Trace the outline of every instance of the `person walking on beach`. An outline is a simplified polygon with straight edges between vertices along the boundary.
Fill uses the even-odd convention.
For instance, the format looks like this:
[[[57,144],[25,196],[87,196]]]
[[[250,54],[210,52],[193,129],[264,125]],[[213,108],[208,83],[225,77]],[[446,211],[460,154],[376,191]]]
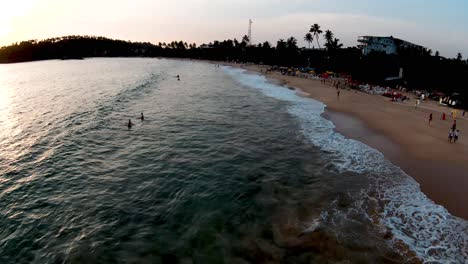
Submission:
[[[420,103],[420,99],[417,99],[415,105],[415,110],[419,105]]]
[[[448,142],[451,143],[452,143],[453,135],[454,137],[454,132],[451,130],[449,130],[448,138]]]
[[[431,113],[430,112],[429,119],[429,126],[430,126],[433,118],[433,114]]]
[[[337,100],[339,100],[340,96],[340,91],[341,90],[337,89]]]
[[[452,126],[452,132],[455,132],[457,126],[456,121],[455,119]]]
[[[454,143],[456,143],[458,141],[459,135],[459,130],[456,130],[453,135],[454,139]]]

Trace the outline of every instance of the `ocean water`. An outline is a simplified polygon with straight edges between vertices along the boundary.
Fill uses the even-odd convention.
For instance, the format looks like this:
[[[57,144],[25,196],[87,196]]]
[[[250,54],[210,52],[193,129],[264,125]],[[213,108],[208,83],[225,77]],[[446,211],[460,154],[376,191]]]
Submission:
[[[374,149],[334,132],[332,123],[321,117],[325,107],[322,103],[300,96],[297,92],[267,81],[264,77],[229,67],[218,68],[206,63],[160,59],[123,59],[88,59],[81,61],[48,61],[0,66],[0,263],[328,263],[408,263],[418,258],[427,263],[466,263],[468,259],[468,223],[449,214],[446,209],[433,203],[419,189],[418,184]],[[129,118],[135,125],[131,130],[126,127]],[[145,121],[137,119],[142,111],[145,115]]]

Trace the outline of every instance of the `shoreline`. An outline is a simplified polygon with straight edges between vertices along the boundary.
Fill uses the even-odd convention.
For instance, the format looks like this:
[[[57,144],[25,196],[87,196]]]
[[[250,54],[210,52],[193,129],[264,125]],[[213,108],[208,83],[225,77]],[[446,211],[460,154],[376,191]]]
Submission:
[[[347,137],[364,143],[369,146],[378,150],[391,162],[402,170],[411,177],[419,184],[421,191],[435,203],[443,206],[453,215],[467,220],[468,216],[466,210],[466,205],[462,202],[465,195],[464,188],[452,188],[454,183],[462,182],[466,182],[465,176],[467,168],[457,164],[448,164],[442,161],[429,161],[413,157],[409,154],[400,146],[386,136],[379,133],[358,118],[347,113],[343,112],[336,112],[332,110],[326,110],[322,116],[335,124],[335,131]],[[443,180],[439,177],[444,174]]]
[[[452,122],[450,117],[445,121],[441,121],[438,117],[444,109],[431,101],[425,102],[419,109],[414,109],[413,102],[407,103],[394,103],[382,96],[368,94],[353,90],[342,90],[338,101],[335,88],[320,83],[320,81],[291,76],[284,76],[276,72],[265,74],[263,70],[266,66],[254,65],[244,66],[236,64],[224,63],[215,63],[240,68],[263,75],[267,78],[289,87],[295,88],[305,96],[320,101],[326,105],[325,111],[322,115],[336,125],[334,130],[348,138],[360,141],[382,153],[387,159],[400,168],[420,185],[420,190],[435,203],[443,206],[453,215],[468,220],[468,205],[464,202],[468,188],[468,143],[463,137],[464,131],[468,131],[468,124],[466,117],[457,119],[457,127],[461,132],[460,141],[455,144],[449,144],[446,137]],[[432,126],[427,125],[427,117],[431,112],[435,116]]]

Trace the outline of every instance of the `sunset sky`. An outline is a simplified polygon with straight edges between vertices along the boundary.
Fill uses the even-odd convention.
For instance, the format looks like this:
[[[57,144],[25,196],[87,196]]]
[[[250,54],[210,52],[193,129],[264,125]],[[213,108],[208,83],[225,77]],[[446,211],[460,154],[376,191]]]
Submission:
[[[319,23],[323,29],[331,29],[346,46],[355,46],[357,37],[363,35],[377,35],[398,37],[435,50],[439,50],[442,56],[453,57],[460,52],[468,58],[468,0],[448,0],[444,1],[428,0],[351,0],[233,0],[229,1],[213,0],[69,0],[0,0],[0,46],[7,45],[17,41],[71,35],[96,35],[135,41],[165,42],[175,40],[202,43],[230,38],[242,38],[247,32],[249,18],[253,18],[253,43],[267,40],[274,43],[280,38],[297,37],[301,46],[305,45],[303,38],[312,23]]]

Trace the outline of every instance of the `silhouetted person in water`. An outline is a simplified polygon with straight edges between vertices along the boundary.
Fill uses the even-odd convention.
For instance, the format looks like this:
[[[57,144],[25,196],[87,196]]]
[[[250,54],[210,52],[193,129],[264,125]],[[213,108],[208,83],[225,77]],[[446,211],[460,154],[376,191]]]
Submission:
[[[178,74],[177,77],[178,81],[180,81],[180,76]]]
[[[144,116],[142,112],[141,115],[140,119],[143,121],[144,121]]]
[[[132,123],[130,119],[129,118],[128,125],[128,129],[131,129],[134,124]]]

